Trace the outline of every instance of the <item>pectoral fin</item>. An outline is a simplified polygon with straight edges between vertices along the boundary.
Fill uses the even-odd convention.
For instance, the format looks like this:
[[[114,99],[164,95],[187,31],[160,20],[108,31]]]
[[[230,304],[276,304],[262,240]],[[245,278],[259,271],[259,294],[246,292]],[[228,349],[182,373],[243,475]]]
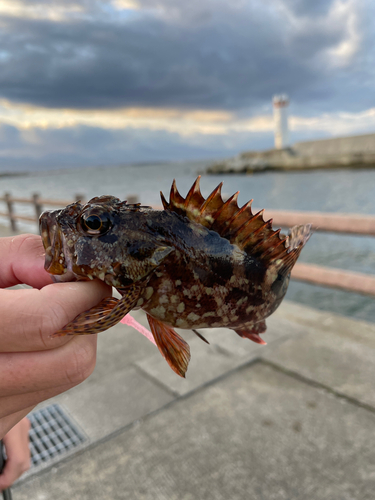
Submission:
[[[82,335],[99,333],[108,329],[116,324],[127,314],[134,308],[139,296],[141,288],[133,285],[123,291],[123,295],[121,299],[111,298],[104,299],[96,306],[91,309],[84,312],[79,315],[62,329],[51,335],[53,337],[68,335]]]
[[[157,346],[165,359],[175,373],[184,378],[190,359],[190,349],[188,344],[170,327],[159,321],[147,314],[147,318]]]
[[[240,336],[244,338],[247,338],[253,341],[262,345],[266,345],[267,344],[260,336],[260,334],[265,332],[266,330],[266,324],[264,320],[243,329],[234,330]]]
[[[162,245],[157,241],[149,240],[147,244],[143,243],[142,245],[138,242],[133,244],[128,250],[130,259],[126,269],[126,276],[134,282],[142,280],[155,270],[159,266],[160,266],[169,254],[174,251],[174,247]]]

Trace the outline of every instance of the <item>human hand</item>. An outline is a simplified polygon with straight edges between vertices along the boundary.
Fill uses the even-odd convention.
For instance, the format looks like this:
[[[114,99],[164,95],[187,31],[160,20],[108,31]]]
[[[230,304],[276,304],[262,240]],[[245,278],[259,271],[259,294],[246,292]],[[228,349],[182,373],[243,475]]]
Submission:
[[[8,488],[25,472],[30,468],[30,460],[29,437],[30,423],[28,419],[24,418],[13,427],[4,437],[3,442],[5,446],[7,457],[6,463],[2,473],[0,475],[0,491]]]
[[[0,439],[38,403],[78,385],[92,373],[96,360],[96,335],[51,338],[50,335],[60,329],[84,311],[98,304],[102,299],[111,295],[111,288],[99,281],[62,283],[53,284],[50,276],[44,269],[44,251],[41,238],[35,235],[22,235],[0,239],[0,289],[23,283],[30,285],[34,289],[0,290]]]

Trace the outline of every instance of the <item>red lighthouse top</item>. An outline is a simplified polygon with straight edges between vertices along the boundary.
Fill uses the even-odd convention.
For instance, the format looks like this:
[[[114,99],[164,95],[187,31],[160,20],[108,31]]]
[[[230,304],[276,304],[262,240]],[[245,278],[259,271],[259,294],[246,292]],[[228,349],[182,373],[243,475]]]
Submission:
[[[285,94],[281,95],[275,95],[273,98],[273,107],[276,108],[280,108],[287,107],[289,104],[289,100],[287,95]]]

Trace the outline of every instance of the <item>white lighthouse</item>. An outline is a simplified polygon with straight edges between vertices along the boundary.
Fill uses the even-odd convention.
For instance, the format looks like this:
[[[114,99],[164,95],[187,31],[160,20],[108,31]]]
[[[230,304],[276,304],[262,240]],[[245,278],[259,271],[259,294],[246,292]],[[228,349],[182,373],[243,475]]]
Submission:
[[[287,95],[283,94],[284,95],[275,95],[273,98],[274,122],[275,128],[275,148],[280,149],[287,147],[289,144],[288,117],[288,110],[289,100]]]

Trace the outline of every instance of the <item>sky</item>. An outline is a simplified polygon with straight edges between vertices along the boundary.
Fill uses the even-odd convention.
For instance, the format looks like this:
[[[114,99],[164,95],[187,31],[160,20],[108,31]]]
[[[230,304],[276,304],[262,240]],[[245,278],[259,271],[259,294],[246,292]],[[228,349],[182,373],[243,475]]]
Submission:
[[[289,120],[292,142],[322,138],[375,132],[375,2],[369,0],[123,0],[0,0],[0,171],[229,157],[243,150],[273,148],[272,95],[286,93],[290,97]]]

